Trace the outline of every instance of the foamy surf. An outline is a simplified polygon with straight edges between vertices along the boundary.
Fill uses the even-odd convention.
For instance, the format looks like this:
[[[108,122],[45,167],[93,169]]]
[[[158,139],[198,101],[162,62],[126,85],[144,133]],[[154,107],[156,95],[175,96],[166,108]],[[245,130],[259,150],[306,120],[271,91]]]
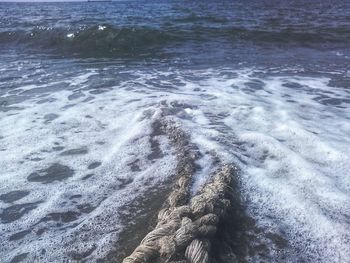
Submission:
[[[190,140],[200,153],[194,178],[192,195],[205,183],[217,167],[215,155],[224,162],[237,165],[240,169],[239,180],[245,220],[253,222],[237,230],[247,242],[243,253],[240,245],[233,246],[233,250],[240,258],[252,262],[261,260],[294,262],[298,260],[329,262],[345,262],[350,255],[349,244],[350,159],[349,90],[335,87],[329,77],[301,76],[291,73],[283,77],[256,69],[233,70],[228,68],[207,70],[176,70],[171,73],[159,70],[145,71],[105,66],[82,71],[75,75],[70,73],[64,80],[40,85],[19,85],[16,89],[2,91],[1,98],[12,103],[2,105],[0,125],[1,129],[0,191],[1,219],[1,256],[6,261],[22,258],[28,261],[82,260],[95,261],[116,258],[120,260],[133,250],[150,228],[143,229],[142,224],[151,228],[151,217],[157,214],[169,191],[169,187],[175,179],[176,155],[166,136],[154,129],[153,123],[164,113],[190,136]],[[119,83],[94,86],[101,78],[106,80],[112,75]]]

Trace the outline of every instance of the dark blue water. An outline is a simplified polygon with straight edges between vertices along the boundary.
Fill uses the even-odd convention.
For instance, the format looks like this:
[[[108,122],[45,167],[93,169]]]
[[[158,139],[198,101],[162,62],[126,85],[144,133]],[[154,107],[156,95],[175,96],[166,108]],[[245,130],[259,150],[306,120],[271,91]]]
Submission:
[[[231,218],[233,228],[228,231],[225,249],[216,251],[215,259],[219,262],[234,262],[235,256],[241,262],[347,262],[350,257],[350,52],[350,1],[155,1],[136,1],[61,3],[0,3],[0,262],[67,262],[71,260],[86,262],[120,262],[142,239],[165,197],[162,192],[172,178],[177,161],[165,136],[160,135],[153,138],[152,125],[164,111],[169,113],[168,118],[176,123],[191,136],[191,141],[201,152],[195,186],[205,181],[216,168],[212,153],[225,162],[239,166],[239,195],[244,216]],[[158,155],[153,154],[154,140],[158,141]]]
[[[142,60],[164,60],[168,62],[202,66],[227,64],[234,65],[240,63],[256,66],[264,65],[271,66],[289,65],[312,68],[316,63],[318,67],[346,67],[348,63],[343,56],[336,56],[337,51],[345,56],[349,55],[350,38],[349,3],[345,1],[319,2],[309,1],[250,1],[246,3],[242,1],[221,1],[217,3],[210,1],[149,1],[145,3],[138,1],[123,1],[107,3],[40,3],[14,4],[2,3],[0,11],[1,17],[1,29],[0,42],[2,51],[27,54],[39,54],[60,57],[112,58]]]

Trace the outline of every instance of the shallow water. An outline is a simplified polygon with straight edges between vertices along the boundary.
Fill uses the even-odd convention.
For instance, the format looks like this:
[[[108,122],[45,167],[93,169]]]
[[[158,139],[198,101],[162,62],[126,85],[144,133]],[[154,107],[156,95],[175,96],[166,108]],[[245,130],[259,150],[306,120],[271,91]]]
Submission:
[[[193,194],[216,168],[213,153],[225,162],[239,166],[240,194],[246,214],[253,226],[246,230],[249,252],[241,254],[241,259],[248,262],[346,262],[350,255],[350,117],[349,26],[348,5],[340,2],[332,4],[286,3],[275,5],[265,2],[224,2],[217,4],[206,2],[156,2],[142,3],[129,1],[116,3],[26,4],[0,4],[1,23],[0,36],[0,259],[5,262],[59,262],[67,260],[112,261],[124,253],[123,244],[136,244],[143,235],[128,233],[131,228],[140,231],[139,224],[150,225],[172,181],[176,164],[176,155],[166,136],[152,131],[152,125],[164,112],[186,132],[201,153],[193,187]]]

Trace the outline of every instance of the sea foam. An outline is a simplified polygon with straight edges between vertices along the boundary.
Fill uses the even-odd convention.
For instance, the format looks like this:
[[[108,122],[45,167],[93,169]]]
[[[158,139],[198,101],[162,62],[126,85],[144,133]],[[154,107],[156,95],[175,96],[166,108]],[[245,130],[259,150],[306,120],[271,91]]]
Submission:
[[[1,255],[6,261],[25,253],[28,261],[38,257],[45,260],[84,258],[91,260],[105,257],[118,243],[119,235],[127,226],[123,218],[132,216],[128,208],[136,197],[144,195],[148,191],[154,191],[171,176],[176,164],[169,142],[163,135],[156,135],[162,155],[151,154],[152,123],[159,117],[159,107],[167,108],[169,116],[189,134],[201,153],[192,191],[196,192],[216,168],[214,158],[218,155],[224,162],[236,164],[240,169],[241,194],[250,217],[254,219],[262,243],[269,246],[269,262],[284,260],[290,262],[297,260],[332,262],[344,262],[349,258],[350,170],[350,113],[349,109],[350,95],[347,89],[330,86],[330,78],[301,76],[295,74],[275,75],[260,69],[233,70],[229,69],[205,70],[145,71],[106,66],[67,74],[64,79],[41,85],[30,83],[4,92],[1,98],[12,99],[11,107],[1,113],[1,145],[0,176],[1,208]],[[289,243],[283,250],[269,243],[271,234],[281,236]],[[257,254],[246,257],[248,261],[262,260]]]

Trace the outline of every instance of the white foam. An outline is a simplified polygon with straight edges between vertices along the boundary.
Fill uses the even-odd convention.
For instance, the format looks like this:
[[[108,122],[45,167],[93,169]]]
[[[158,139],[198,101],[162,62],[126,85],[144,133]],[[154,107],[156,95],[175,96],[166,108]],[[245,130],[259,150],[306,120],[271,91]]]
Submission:
[[[220,139],[227,145],[217,144],[217,152],[222,153],[233,152],[231,160],[240,164],[245,189],[244,196],[251,202],[250,211],[260,224],[267,229],[272,225],[283,225],[290,242],[299,249],[303,249],[303,258],[314,261],[321,257],[324,262],[332,262],[335,258],[344,263],[350,255],[348,243],[350,236],[348,216],[350,212],[350,144],[349,107],[343,108],[322,104],[314,99],[323,94],[335,99],[350,98],[345,89],[329,88],[327,78],[273,77],[262,79],[263,85],[257,89],[247,89],[245,83],[256,79],[246,72],[239,72],[238,78],[226,79],[211,77],[207,80],[206,95],[211,95],[216,98],[201,103],[200,109],[204,112],[209,112],[213,122],[210,128],[224,132],[212,139],[212,143],[196,141],[209,149],[214,147]],[[194,137],[198,139],[198,134],[204,134],[204,138],[209,138],[206,125],[200,129],[192,124]],[[243,142],[243,149],[226,149],[231,139],[232,147],[236,147],[236,140]],[[290,82],[298,83],[303,89],[288,88],[283,85]],[[220,113],[224,116],[219,124],[215,119]],[[234,134],[236,138],[225,138]],[[221,155],[228,158],[227,154]]]
[[[192,139],[200,148],[202,153],[215,150],[224,160],[238,164],[242,170],[243,196],[249,203],[249,213],[257,220],[257,224],[267,232],[275,230],[278,235],[281,227],[285,236],[293,249],[286,253],[293,256],[287,260],[293,262],[296,256],[301,260],[331,262],[335,259],[344,263],[350,256],[349,242],[350,236],[348,217],[350,213],[350,118],[349,95],[345,88],[329,87],[329,78],[302,77],[298,76],[257,78],[251,70],[228,72],[237,77],[226,77],[219,71],[191,72],[187,74],[197,76],[199,80],[195,82],[186,81],[186,74],[183,76],[186,85],[174,94],[169,94],[168,97],[192,105],[194,109],[184,108],[185,115],[178,115],[182,124],[192,133]],[[197,175],[194,190],[208,178],[208,173],[213,170],[205,170]],[[203,167],[208,167],[209,161],[204,158],[198,163]],[[278,260],[278,250],[271,254],[271,261]],[[250,87],[247,83],[259,81],[257,87]]]
[[[4,148],[0,159],[1,175],[0,192],[4,194],[14,190],[26,190],[31,194],[15,202],[15,204],[38,202],[37,207],[26,214],[18,220],[1,225],[3,234],[0,240],[1,246],[0,253],[3,260],[9,261],[17,254],[31,252],[25,260],[34,260],[35,255],[40,255],[43,247],[46,251],[42,260],[54,261],[74,252],[84,253],[92,245],[97,247],[91,256],[96,258],[107,254],[115,243],[123,226],[120,220],[125,205],[130,202],[138,195],[165,180],[172,174],[175,162],[165,138],[161,139],[164,157],[151,162],[146,158],[150,151],[149,135],[151,131],[152,116],[145,118],[144,113],[147,108],[147,98],[134,92],[119,89],[110,91],[87,102],[83,102],[89,95],[88,91],[81,90],[84,96],[76,100],[74,105],[68,98],[74,91],[62,90],[50,94],[51,101],[39,103],[40,98],[34,96],[20,104],[24,109],[14,114],[2,114],[1,122],[2,148]],[[58,163],[69,167],[75,171],[74,175],[64,180],[47,184],[26,181],[32,172],[48,168],[53,163]],[[74,221],[65,223],[53,221],[41,222],[45,216],[54,213],[63,213],[69,211],[82,213]],[[89,72],[75,77],[71,83],[81,88],[94,73]],[[33,229],[23,240],[7,242],[11,235],[27,229]],[[86,154],[60,155],[64,151],[81,148],[89,150]],[[79,212],[76,206],[86,204],[97,208],[88,212]],[[141,172],[133,172],[128,164],[136,161]],[[95,169],[88,169],[89,165],[97,161],[103,163]],[[145,100],[138,103],[127,103],[131,98]],[[39,239],[36,233],[43,228],[47,228]],[[13,205],[0,202],[2,210]],[[70,201],[69,196],[80,195],[82,196]],[[85,180],[81,179],[92,173],[95,175]],[[64,246],[74,243],[68,250]],[[50,120],[50,114],[57,114]],[[21,245],[13,245],[21,241]],[[31,90],[27,85],[26,90]]]
[[[228,69],[197,71],[159,71],[147,72],[113,68],[110,73],[114,76],[130,74],[129,78],[99,95],[89,90],[90,81],[99,79],[102,69],[87,70],[65,80],[69,88],[52,91],[44,96],[53,100],[37,104],[41,99],[38,86],[32,85],[18,87],[19,92],[35,90],[31,97],[18,104],[20,108],[2,114],[0,121],[2,149],[0,163],[0,193],[23,189],[30,191],[29,195],[15,203],[43,202],[19,220],[1,226],[5,234],[0,239],[2,247],[0,252],[7,261],[20,252],[31,251],[31,255],[40,254],[40,249],[44,247],[47,251],[44,257],[49,261],[68,254],[63,247],[57,248],[60,242],[77,244],[68,252],[77,251],[83,252],[86,247],[98,246],[88,259],[103,257],[111,249],[110,242],[116,242],[119,233],[123,227],[120,216],[127,205],[143,190],[151,189],[171,175],[175,166],[175,160],[167,141],[163,136],[158,137],[165,156],[152,162],[147,157],[150,152],[149,136],[153,119],[159,115],[158,107],[171,107],[171,101],[181,104],[172,117],[191,135],[191,139],[198,147],[202,155],[197,164],[203,168],[195,175],[193,194],[205,182],[216,168],[212,156],[218,154],[225,162],[237,164],[241,168],[242,194],[247,203],[249,213],[256,221],[258,226],[268,233],[282,229],[293,248],[287,261],[300,257],[307,261],[316,261],[321,257],[323,262],[345,262],[350,256],[349,242],[350,186],[350,120],[349,102],[339,100],[350,98],[346,89],[330,87],[328,78],[289,76],[269,76],[259,69],[257,77],[251,69],[236,71]],[[65,230],[60,230],[49,222],[50,229],[38,239],[35,233],[28,234],[15,249],[13,243],[7,241],[11,234],[32,227],[36,231],[46,223],[35,224],[49,213],[75,210],[78,203],[89,203],[97,208],[89,213],[84,213]],[[58,162],[73,168],[76,174],[62,182],[44,184],[27,181],[28,174]],[[88,148],[88,154],[60,155],[64,150]],[[66,198],[77,193],[82,195],[77,204]],[[91,171],[87,168],[92,162],[100,161],[102,165]],[[128,164],[136,161],[141,171],[133,172]],[[72,101],[67,98],[78,90],[82,96]],[[118,190],[123,181],[131,178],[133,182]],[[170,85],[174,81],[174,89],[164,89],[161,85]],[[270,262],[278,261],[272,252]],[[90,173],[95,173],[89,179],[81,180]],[[11,206],[0,202],[1,209]],[[248,262],[261,259],[247,257]],[[145,182],[151,182],[149,188],[145,188]],[[65,147],[55,151],[52,147]],[[36,158],[43,158],[38,161],[30,161]]]

